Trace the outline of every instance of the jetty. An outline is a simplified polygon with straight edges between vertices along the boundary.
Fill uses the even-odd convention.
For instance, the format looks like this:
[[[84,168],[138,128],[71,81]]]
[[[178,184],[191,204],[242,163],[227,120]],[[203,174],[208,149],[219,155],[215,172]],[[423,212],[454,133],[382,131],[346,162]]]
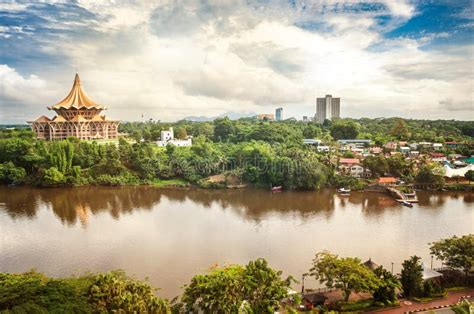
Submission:
[[[387,192],[396,199],[396,201],[401,203],[403,202],[414,203],[418,203],[418,199],[416,195],[417,194],[412,193],[408,194],[403,193],[399,190],[395,188],[391,187],[386,187]]]

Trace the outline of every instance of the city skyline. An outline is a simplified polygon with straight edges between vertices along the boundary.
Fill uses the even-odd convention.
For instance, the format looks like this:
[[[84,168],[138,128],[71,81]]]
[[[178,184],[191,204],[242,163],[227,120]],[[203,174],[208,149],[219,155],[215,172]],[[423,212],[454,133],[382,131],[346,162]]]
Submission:
[[[405,118],[473,120],[473,11],[469,1],[378,1],[289,1],[261,1],[251,4],[239,1],[130,2],[85,1],[33,3],[15,2],[0,3],[0,123],[23,123],[44,113],[44,107],[53,105],[69,89],[71,77],[77,70],[86,89],[97,102],[110,108],[108,113],[112,118],[127,121],[142,121],[142,115],[153,120],[174,121],[189,116],[217,116],[226,112],[255,113],[274,112],[275,108],[283,107],[285,117],[315,116],[315,99],[329,93],[344,100],[340,117],[401,117]]]

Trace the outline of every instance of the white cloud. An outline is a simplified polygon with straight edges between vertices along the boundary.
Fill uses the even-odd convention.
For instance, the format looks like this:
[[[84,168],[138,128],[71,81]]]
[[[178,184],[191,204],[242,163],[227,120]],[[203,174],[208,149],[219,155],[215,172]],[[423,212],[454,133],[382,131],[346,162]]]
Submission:
[[[375,26],[374,13],[334,10],[319,16],[332,30],[314,28],[310,31],[295,26],[296,21],[309,19],[310,13],[322,11],[322,5],[334,2],[314,1],[309,3],[304,11],[299,3],[295,8],[289,8],[287,2],[254,8],[242,5],[237,1],[203,1],[159,2],[151,4],[147,1],[114,5],[112,1],[83,2],[88,10],[107,18],[105,23],[92,24],[100,34],[90,37],[64,37],[59,41],[49,40],[45,51],[63,51],[73,68],[78,68],[84,85],[91,98],[110,107],[110,116],[126,120],[139,120],[142,113],[155,119],[174,120],[190,115],[217,115],[226,111],[247,111],[266,112],[283,104],[286,116],[314,115],[315,97],[331,93],[342,98],[342,115],[355,117],[368,116],[372,117],[392,115],[426,118],[428,108],[431,118],[469,118],[468,104],[472,104],[473,61],[472,46],[455,51],[447,50],[441,52],[422,50],[421,46],[433,38],[386,40]],[[406,19],[417,13],[410,2],[383,1],[395,18]],[[38,106],[45,107],[51,103],[40,91],[24,84],[23,88],[29,89]],[[74,75],[68,68],[56,81],[69,82]],[[65,96],[70,87],[68,83],[60,88]],[[374,45],[381,47],[378,51],[369,48]],[[25,81],[41,79],[20,77]],[[343,1],[354,5],[358,1]],[[445,99],[452,99],[448,107]]]

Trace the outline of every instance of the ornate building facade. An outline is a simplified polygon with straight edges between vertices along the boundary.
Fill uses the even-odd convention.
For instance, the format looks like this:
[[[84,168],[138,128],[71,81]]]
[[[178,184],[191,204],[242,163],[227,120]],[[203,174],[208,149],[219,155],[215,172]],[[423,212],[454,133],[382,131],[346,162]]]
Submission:
[[[37,138],[48,140],[58,140],[73,137],[84,140],[101,139],[116,139],[118,136],[118,127],[121,121],[115,120],[111,120],[100,114],[106,107],[96,103],[89,98],[84,91],[78,74],[76,73],[72,88],[68,95],[60,102],[48,108],[55,111],[57,115],[51,119],[43,115],[33,121],[28,121]]]

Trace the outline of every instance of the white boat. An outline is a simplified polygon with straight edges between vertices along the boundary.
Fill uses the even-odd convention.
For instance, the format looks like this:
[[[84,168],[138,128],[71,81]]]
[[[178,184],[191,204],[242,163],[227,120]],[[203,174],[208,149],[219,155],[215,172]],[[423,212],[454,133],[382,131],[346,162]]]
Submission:
[[[351,192],[351,190],[349,189],[343,188],[341,188],[337,190],[338,193],[347,194]]]

